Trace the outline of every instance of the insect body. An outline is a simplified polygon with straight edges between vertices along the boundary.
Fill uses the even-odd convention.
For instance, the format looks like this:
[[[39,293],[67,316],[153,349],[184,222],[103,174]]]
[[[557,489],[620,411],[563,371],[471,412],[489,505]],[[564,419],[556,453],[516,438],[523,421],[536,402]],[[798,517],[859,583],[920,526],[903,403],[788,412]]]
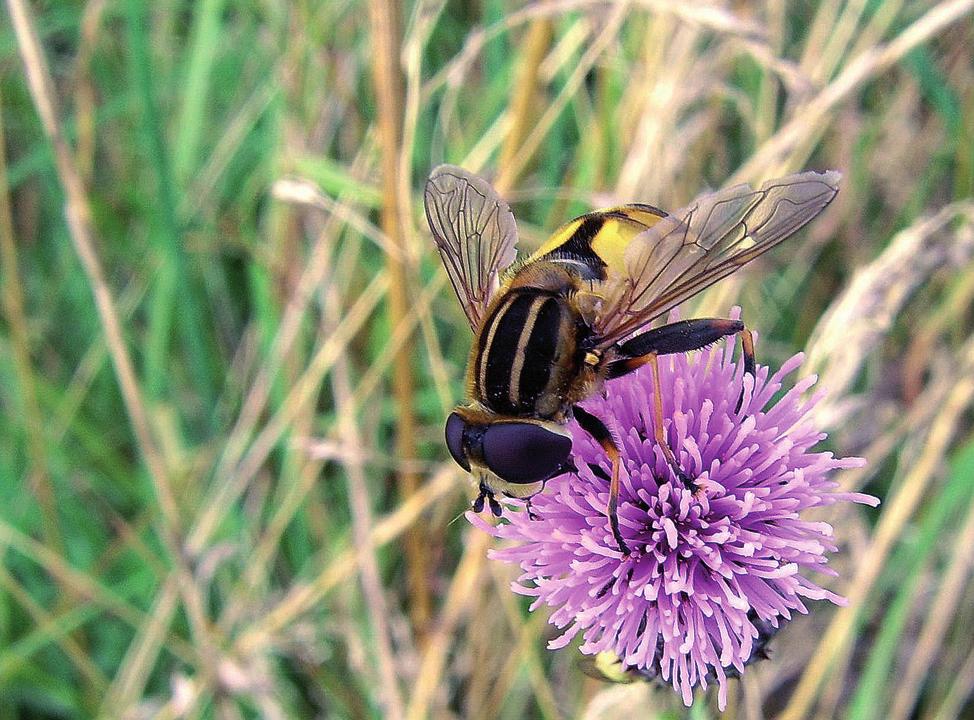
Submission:
[[[802,173],[766,183],[757,191],[743,184],[702,198],[672,215],[648,205],[627,205],[590,213],[568,223],[523,264],[515,266],[517,231],[512,211],[485,180],[454,166],[440,166],[432,172],[425,189],[426,211],[432,233],[453,286],[475,334],[467,369],[468,402],[457,407],[446,422],[446,442],[453,458],[472,475],[480,491],[473,508],[479,513],[487,503],[495,514],[501,513],[496,494],[526,499],[541,490],[547,479],[571,470],[571,437],[565,425],[572,417],[603,446],[612,464],[607,512],[615,541],[623,552],[629,552],[615,516],[619,490],[619,452],[607,426],[578,405],[608,381],[648,364],[654,370],[656,440],[676,475],[692,487],[664,436],[657,356],[695,350],[733,334],[741,334],[746,370],[753,374],[753,349],[750,334],[739,320],[697,318],[644,331],[645,325],[793,234],[824,209],[837,193],[838,172]]]

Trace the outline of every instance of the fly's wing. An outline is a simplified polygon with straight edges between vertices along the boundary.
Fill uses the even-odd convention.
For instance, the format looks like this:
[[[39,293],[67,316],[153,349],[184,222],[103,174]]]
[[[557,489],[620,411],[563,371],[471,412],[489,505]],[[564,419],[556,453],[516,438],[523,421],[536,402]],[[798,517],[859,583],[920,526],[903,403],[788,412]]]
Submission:
[[[507,203],[503,201],[487,181],[456,166],[442,165],[434,169],[427,181],[425,189],[425,207],[428,221],[436,244],[454,289],[472,327],[476,330],[482,321],[488,302],[499,285],[499,276],[515,260],[517,236],[515,219]]]
[[[838,193],[839,172],[831,171],[825,173],[805,172],[769,181],[757,190],[743,184],[702,197],[689,206],[664,218],[632,240],[626,250],[623,271],[611,274],[601,286],[602,308],[596,320],[596,330],[604,347],[624,339],[654,319],[770,249],[800,229],[822,211]]]

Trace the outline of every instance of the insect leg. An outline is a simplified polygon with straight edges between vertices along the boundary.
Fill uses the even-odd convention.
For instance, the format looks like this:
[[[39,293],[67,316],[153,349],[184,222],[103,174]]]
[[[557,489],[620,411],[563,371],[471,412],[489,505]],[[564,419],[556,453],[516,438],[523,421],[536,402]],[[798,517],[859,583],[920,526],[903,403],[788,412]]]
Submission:
[[[616,378],[629,373],[650,362],[650,354],[663,355],[698,350],[732,334],[738,334],[741,338],[745,373],[755,377],[755,356],[752,332],[740,320],[720,319],[694,319],[668,324],[641,334],[617,346],[617,350],[623,357],[609,366],[609,378]],[[744,392],[742,387],[734,412],[739,412],[744,398]]]
[[[663,428],[662,390],[657,356],[698,350],[730,335],[741,334],[744,349],[745,371],[754,374],[753,338],[741,320],[709,318],[686,320],[668,324],[648,331],[618,345],[616,349],[623,357],[609,365],[609,378],[621,377],[647,364],[651,366],[654,389],[654,436],[668,464],[687,487],[693,487],[693,482],[681,468],[673,451],[666,439]],[[737,405],[738,411],[743,400],[743,389]]]
[[[609,368],[609,377],[614,378],[623,376],[650,362],[650,355],[663,355],[688,352],[703,348],[727,336],[746,332],[744,323],[739,320],[708,318],[687,320],[668,324],[648,331],[615,346],[622,358],[613,362]],[[753,342],[751,345],[753,361]]]
[[[607,512],[613,536],[622,552],[627,555],[630,551],[620,532],[617,512],[619,491],[619,474],[621,461],[619,450],[609,430],[601,420],[578,406],[574,406],[573,413],[575,418],[581,427],[593,437],[602,447],[611,461],[612,467]]]
[[[482,481],[479,487],[479,493],[472,505],[474,512],[478,514],[483,511],[486,502],[494,516],[499,517],[502,513],[502,508],[492,493]]]
[[[742,343],[742,352],[744,363],[744,371],[754,379],[756,376],[756,367],[753,336],[750,330],[745,327],[739,331]],[[742,406],[744,398],[744,388],[742,387],[738,400],[735,407],[735,413],[739,412]]]
[[[665,435],[663,426],[664,422],[662,400],[662,392],[657,353],[651,353],[646,356],[648,365],[650,365],[654,389],[654,404],[653,408],[654,434],[657,444],[661,449],[667,462],[684,485],[689,488],[695,488],[692,480],[682,469]]]

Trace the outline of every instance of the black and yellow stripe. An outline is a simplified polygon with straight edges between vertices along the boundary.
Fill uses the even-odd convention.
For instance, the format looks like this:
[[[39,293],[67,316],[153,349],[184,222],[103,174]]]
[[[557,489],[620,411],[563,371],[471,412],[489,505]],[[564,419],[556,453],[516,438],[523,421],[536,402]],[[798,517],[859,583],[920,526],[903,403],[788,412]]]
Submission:
[[[494,412],[511,416],[537,416],[545,414],[546,399],[561,393],[576,371],[574,356],[577,345],[577,330],[572,311],[564,298],[551,294],[528,290],[511,292],[485,320],[473,358],[473,380],[475,396]],[[571,356],[568,363],[564,362],[566,354]]]
[[[573,264],[586,280],[604,280],[608,271],[624,272],[624,252],[633,239],[664,217],[666,213],[652,206],[643,204],[632,204],[593,212],[575,219],[561,228],[529,258],[528,264],[535,261],[551,261]]]

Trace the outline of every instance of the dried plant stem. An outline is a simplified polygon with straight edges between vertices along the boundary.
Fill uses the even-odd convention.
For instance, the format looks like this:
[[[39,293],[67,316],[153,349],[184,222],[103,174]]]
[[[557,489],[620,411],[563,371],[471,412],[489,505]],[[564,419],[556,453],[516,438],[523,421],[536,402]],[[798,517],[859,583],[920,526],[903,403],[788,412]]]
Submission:
[[[897,682],[897,689],[888,720],[900,720],[909,716],[913,709],[923,681],[932,668],[936,666],[944,637],[951,623],[956,617],[958,605],[963,596],[974,559],[974,504],[972,504],[962,528],[954,541],[950,560],[940,588],[930,605],[923,628],[914,645],[906,671]]]
[[[507,652],[505,660],[499,671],[488,678],[492,682],[485,698],[477,704],[478,699],[470,693],[468,700],[469,707],[477,713],[471,716],[471,720],[483,720],[497,716],[497,708],[502,706],[514,683],[519,679],[518,672],[525,660],[522,656],[526,654],[531,657],[530,663],[538,664],[541,670],[543,683],[547,683],[547,679],[543,677],[543,669],[540,665],[539,650],[539,639],[542,635],[546,619],[543,615],[535,614],[526,618],[521,616],[519,608],[515,608],[517,612],[517,619],[520,624],[518,640],[514,650]],[[542,692],[535,689],[540,707],[555,707],[555,713],[548,716],[557,717],[557,704],[553,703],[546,705],[549,696],[542,698]],[[510,591],[505,586],[503,595],[511,597]],[[535,675],[532,671],[532,682]]]
[[[372,537],[373,521],[368,494],[368,484],[362,465],[362,443],[355,413],[350,411],[351,393],[347,360],[343,357],[336,364],[332,377],[332,385],[337,407],[338,425],[337,430],[345,446],[343,460],[352,515],[354,544],[357,550],[359,571],[365,600],[374,635],[374,643],[378,664],[379,685],[376,693],[381,700],[385,717],[395,720],[405,717],[392,650],[388,620],[390,605],[384,594]],[[330,283],[324,305],[327,325],[333,327],[338,324],[341,301],[335,285]]]
[[[202,550],[223,517],[258,472],[293,420],[306,404],[313,400],[323,378],[356,332],[360,329],[387,291],[388,281],[386,273],[379,272],[352,306],[338,330],[318,348],[300,377],[294,384],[277,413],[264,425],[243,456],[232,470],[228,467],[216,475],[227,479],[210,494],[186,542],[189,553],[196,554]],[[251,389],[249,397],[257,398],[254,408],[262,407],[268,396],[274,372],[262,372]],[[245,439],[251,432],[247,428],[239,437],[240,447],[229,452],[235,455],[246,447]],[[220,465],[228,458],[225,453]],[[238,427],[244,427],[238,419]]]
[[[221,488],[220,501],[226,503],[234,502],[260,470],[269,455],[290,427],[295,418],[315,399],[323,377],[339,358],[354,335],[365,323],[388,290],[388,275],[380,271],[351,306],[334,334],[330,335],[318,348],[308,362],[304,372],[297,378],[280,408],[265,424],[236,468],[232,482]],[[208,537],[200,525],[200,537]]]
[[[960,717],[960,712],[964,704],[969,698],[974,689],[974,649],[972,649],[963,662],[956,674],[954,680],[934,718],[938,720],[953,720]]]
[[[358,550],[348,550],[336,557],[318,576],[308,583],[295,585],[286,596],[243,634],[237,644],[238,651],[242,654],[248,654],[271,641],[275,635],[317,604],[322,598],[336,587],[346,581],[358,570]],[[373,547],[379,548],[398,538],[417,522],[418,518],[429,508],[438,503],[457,489],[457,473],[453,465],[446,465],[410,498],[399,505],[397,509],[375,524],[370,534]]]
[[[0,547],[7,547],[15,549],[39,565],[60,584],[69,587],[71,591],[91,604],[97,605],[104,611],[112,614],[134,629],[144,626],[148,621],[147,615],[130,604],[111,589],[102,585],[83,572],[72,567],[65,559],[34,539],[25,535],[0,519]],[[167,649],[182,662],[189,663],[193,655],[192,648],[179,636],[172,636],[167,639]]]
[[[779,98],[779,83],[770,69],[765,69],[762,76],[755,121],[755,135],[758,142],[764,142],[773,132],[777,117],[777,105]],[[782,56],[786,24],[786,5],[782,3],[772,3],[768,5],[770,41],[775,58]]]
[[[948,0],[940,3],[914,22],[889,43],[868,49],[849,62],[837,77],[810,101],[798,108],[789,122],[759,147],[755,153],[740,167],[728,181],[728,185],[756,180],[764,175],[778,162],[811,134],[818,132],[829,119],[829,114],[844,100],[867,81],[886,70],[901,59],[909,52],[974,10],[974,0]]]
[[[25,0],[7,0],[8,7],[22,57],[31,94],[46,134],[53,147],[58,174],[67,197],[65,211],[70,237],[89,281],[123,398],[140,450],[152,481],[162,520],[161,534],[174,564],[179,570],[184,603],[203,664],[204,674],[213,668],[214,650],[209,640],[202,596],[182,557],[178,536],[179,513],[164,461],[150,432],[148,416],[134,368],[126,347],[118,314],[95,248],[95,238],[89,203],[69,146],[61,130],[52,82]]]
[[[446,280],[442,274],[432,278],[414,303],[413,310],[391,334],[384,348],[358,381],[343,412],[357,415],[371,398],[391,363],[391,357],[403,336],[413,330],[417,321],[417,315],[428,314],[432,299],[437,296]],[[306,476],[291,488],[278,504],[272,517],[262,532],[243,580],[243,585],[251,588],[276,551],[278,540],[303,499],[314,484],[316,477]],[[360,300],[345,316],[338,330],[332,333],[329,340],[322,344],[322,349],[331,347],[326,356],[330,363],[337,359],[334,341],[350,335],[358,326],[357,317],[368,317],[368,312],[363,313],[358,309],[368,302],[369,309],[382,297],[386,287],[383,272],[381,285],[374,285],[361,295]],[[221,615],[220,626],[228,628],[246,608],[245,603],[235,602]],[[265,437],[263,432],[255,442],[267,448],[275,433]],[[328,439],[337,439],[341,434],[337,425],[328,432]],[[284,429],[288,424],[286,418],[272,423],[275,428]],[[308,402],[309,394],[294,395],[301,404]],[[321,366],[321,362],[313,361],[310,366]],[[323,356],[323,351],[318,351],[315,358]],[[300,384],[310,386],[302,377]],[[258,467],[254,461],[248,467]]]
[[[541,17],[533,20],[523,41],[516,79],[512,86],[512,96],[509,104],[511,118],[508,132],[501,149],[499,168],[514,168],[516,155],[520,149],[529,128],[533,123],[532,108],[538,100],[539,95],[538,80],[540,66],[546,55],[551,43],[553,32],[553,23],[548,17]],[[509,189],[516,183],[516,174],[504,172],[498,180],[506,183],[502,189]]]
[[[885,250],[870,263],[858,269],[846,289],[831,305],[817,325],[809,342],[804,372],[819,372],[828,379],[831,397],[840,398],[851,387],[865,359],[893,324],[895,318],[915,290],[944,265],[959,261],[967,261],[974,252],[974,243],[971,238],[944,229],[959,216],[967,223],[974,222],[974,204],[966,201],[949,204],[931,217],[923,218],[894,236]],[[825,426],[836,427],[842,419],[842,409],[835,406],[836,400],[827,399],[815,409],[816,416]]]
[[[974,397],[974,338],[959,356],[963,360],[954,389],[946,399],[940,412],[933,420],[921,455],[900,483],[900,490],[887,506],[878,524],[870,545],[861,559],[856,576],[849,582],[848,605],[838,610],[813,655],[784,713],[781,720],[798,720],[807,716],[822,683],[834,667],[842,664],[851,647],[857,617],[883,567],[884,562],[907,522],[920,502],[956,431],[959,418],[965,413]]]
[[[125,659],[119,666],[120,668],[104,696],[100,715],[106,717],[112,713],[121,714],[137,702],[149,678],[151,669],[155,664],[178,605],[179,591],[177,573],[172,573],[160,589],[151,609],[148,621],[141,625],[126,652]]]
[[[430,635],[421,661],[406,717],[410,720],[422,720],[428,716],[430,706],[439,687],[448,654],[458,626],[466,611],[473,603],[475,593],[482,586],[484,561],[491,537],[485,533],[471,528],[468,532],[461,561],[454,573],[439,621]]]
[[[333,216],[318,237],[299,281],[285,309],[267,358],[251,385],[230,435],[224,446],[214,474],[219,482],[202,504],[203,508],[187,535],[186,546],[191,556],[201,552],[225,515],[229,512],[252,478],[240,472],[238,465],[245,453],[252,458],[260,457],[248,444],[265,408],[275,379],[297,338],[305,312],[330,263],[332,244],[329,239],[339,230],[340,220]],[[331,358],[320,369],[322,376],[355,330],[350,330],[348,335],[336,344],[337,337],[331,338],[318,353]],[[370,288],[379,294],[373,299],[378,302],[386,287],[373,284]],[[369,300],[368,295],[362,295],[363,302]],[[381,273],[381,281],[385,283],[385,275]],[[352,325],[347,317],[345,324]]]
[[[73,376],[65,393],[52,413],[50,436],[53,443],[57,444],[61,442],[71,426],[85,399],[95,378],[102,369],[107,356],[107,348],[104,336],[98,335],[92,339],[86,351],[77,365]],[[132,279],[127,287],[121,292],[117,305],[122,321],[129,319],[140,304],[148,287],[148,283],[140,279]]]
[[[411,167],[411,156],[415,144],[422,101],[422,59],[425,46],[446,4],[446,0],[428,0],[415,5],[410,31],[403,44],[403,60],[405,68],[406,82],[399,153],[399,168]],[[452,402],[449,385],[449,375],[428,305],[413,308],[407,317],[412,320],[417,315],[424,342],[429,370],[436,388],[445,415]],[[409,172],[400,172],[398,178],[397,195],[403,242],[392,246],[396,252],[408,258],[415,257],[413,252],[400,253],[400,249],[409,250],[411,244],[415,246],[416,233],[412,221],[412,180]]]
[[[384,201],[382,211],[382,227],[390,242],[404,250],[399,258],[387,257],[387,266],[390,280],[389,297],[390,326],[396,327],[409,314],[408,256],[403,228],[402,208],[409,204],[400,197],[402,192],[401,175],[409,171],[401,166],[400,148],[403,116],[401,71],[399,65],[401,34],[400,3],[383,0],[369,0],[369,15],[375,55],[373,69],[376,96],[378,101],[378,126],[382,157],[382,182]],[[408,337],[396,354],[393,371],[393,392],[398,410],[397,419],[396,453],[402,461],[415,458],[414,382],[412,366],[413,344]],[[417,526],[408,533],[406,539],[406,553],[409,570],[410,612],[414,630],[422,643],[432,611],[429,589],[429,567],[427,541],[421,527]],[[400,498],[407,501],[419,487],[419,475],[407,465],[398,473]]]
[[[858,57],[860,53],[867,49],[872,49],[886,32],[899,14],[898,0],[887,0],[871,17],[865,29],[856,34],[856,45],[850,53],[852,57]],[[827,129],[824,124],[814,132],[809,134],[788,153],[787,158],[782,161],[775,172],[783,173],[795,168],[804,167]],[[820,63],[813,78],[816,86],[826,83],[839,66],[840,60],[846,53],[834,53],[830,50],[820,50],[813,56],[831,61],[826,64]],[[868,42],[863,42],[867,33],[872,39]]]
[[[87,198],[68,145],[59,126],[51,80],[24,0],[8,0],[8,6],[17,37],[32,95],[46,133],[53,147],[59,176],[67,196],[65,212],[72,241],[92,286],[95,301],[105,332],[123,396],[138,441],[154,483],[164,519],[171,530],[177,524],[178,512],[163,461],[150,434],[147,414],[133,366],[124,342],[121,328],[110,291],[106,284],[100,262],[94,249],[94,235]]]
[[[533,123],[531,131],[523,141],[518,143],[518,151],[510,156],[510,164],[500,168],[499,176],[494,184],[496,189],[502,194],[513,187],[516,181],[538,149],[560,115],[581,85],[588,73],[617,34],[621,25],[629,10],[628,2],[622,2],[614,8],[603,29],[595,38],[575,67],[560,92],[549,104],[542,116]]]
[[[525,138],[536,119],[535,111],[539,95],[540,67],[550,48],[553,31],[552,21],[546,17],[540,17],[533,20],[522,41],[516,79],[512,86],[512,93],[509,103],[509,117],[508,130],[501,147],[500,164],[501,171],[495,185],[498,191],[503,194],[512,188],[525,166],[524,162],[518,162],[518,157]],[[474,668],[488,666],[493,655],[490,643],[497,640],[490,630],[469,634]],[[472,699],[486,694],[485,684],[494,685],[496,678],[485,672],[475,672],[471,679],[471,686],[468,694]],[[475,616],[489,612],[491,604],[496,607],[497,598],[484,593],[473,598]],[[481,567],[476,569],[475,575],[479,579],[484,564],[481,558]],[[430,658],[430,669],[435,659]],[[429,682],[440,682],[438,678]]]
[[[559,710],[555,693],[545,673],[543,661],[539,654],[539,645],[537,641],[540,635],[539,629],[547,619],[540,614],[528,618],[524,618],[515,595],[510,592],[510,579],[504,569],[495,565],[492,574],[494,592],[503,607],[505,616],[512,634],[517,638],[517,647],[519,651],[512,656],[525,665],[528,679],[532,686],[542,717],[551,720],[557,720],[563,716]],[[503,702],[504,695],[496,699],[498,704],[490,707],[496,707]]]
[[[902,374],[906,399],[911,400],[921,393],[928,362],[939,338],[961,324],[974,298],[974,264],[969,263],[966,267],[961,268],[954,285],[949,291],[946,301],[939,312],[929,315],[918,329],[905,354]]]
[[[47,631],[45,628],[57,627],[63,616],[59,617],[51,613],[38,603],[8,571],[4,564],[0,563],[0,588],[30,615],[38,633],[50,632],[52,640],[56,639],[56,630]],[[84,647],[79,644],[70,632],[66,632],[59,642],[59,646],[93,691],[101,695],[107,685],[107,681],[103,673],[93,661]],[[3,661],[10,661],[9,656],[4,656]],[[0,666],[7,664],[0,660]]]
[[[75,66],[76,83],[75,100],[77,123],[77,143],[76,160],[80,175],[86,184],[90,182],[93,171],[96,145],[95,138],[96,91],[90,68],[91,60],[100,37],[101,23],[108,0],[90,0],[85,6],[81,21],[80,40]]]

